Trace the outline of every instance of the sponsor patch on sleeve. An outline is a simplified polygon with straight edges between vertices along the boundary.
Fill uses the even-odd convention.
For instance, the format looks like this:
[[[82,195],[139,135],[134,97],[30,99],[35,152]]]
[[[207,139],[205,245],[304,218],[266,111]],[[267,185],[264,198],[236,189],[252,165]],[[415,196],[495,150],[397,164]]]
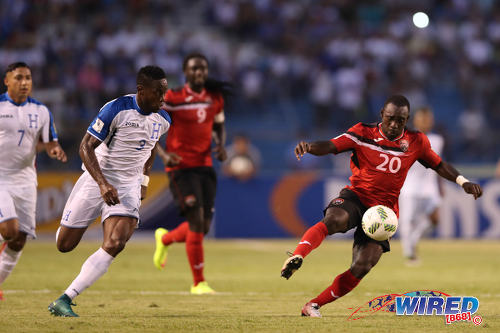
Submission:
[[[96,118],[96,120],[92,127],[96,132],[101,133],[102,130],[104,125],[104,122],[102,121],[98,118]]]

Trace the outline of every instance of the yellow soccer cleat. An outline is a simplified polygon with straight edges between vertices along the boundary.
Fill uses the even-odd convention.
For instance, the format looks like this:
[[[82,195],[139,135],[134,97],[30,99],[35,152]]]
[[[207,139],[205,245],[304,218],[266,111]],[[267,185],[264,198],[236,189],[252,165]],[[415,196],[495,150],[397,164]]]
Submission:
[[[191,294],[199,295],[208,294],[213,294],[217,293],[210,287],[206,281],[201,281],[203,282],[199,282],[196,286],[191,286],[191,291],[190,289]]]
[[[168,246],[164,245],[162,241],[162,239],[163,235],[167,234],[168,230],[164,228],[158,228],[155,232],[155,240],[156,246],[153,258],[153,262],[155,267],[161,270],[164,268],[167,258],[168,250]]]

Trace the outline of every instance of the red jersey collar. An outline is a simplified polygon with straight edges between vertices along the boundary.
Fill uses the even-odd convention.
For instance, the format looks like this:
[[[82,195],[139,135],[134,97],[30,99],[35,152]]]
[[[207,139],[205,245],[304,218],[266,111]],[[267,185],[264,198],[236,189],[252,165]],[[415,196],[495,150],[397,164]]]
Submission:
[[[389,141],[395,142],[396,141],[400,139],[404,136],[406,128],[404,128],[400,136],[396,138],[393,140],[388,139],[385,135],[381,129],[381,123],[378,123],[378,130],[380,134],[381,134],[383,138]]]
[[[206,93],[206,89],[204,87],[200,93],[198,93],[196,92],[191,89],[188,83],[186,83],[185,86],[185,88],[188,94],[193,95],[198,98],[200,98],[204,97]]]

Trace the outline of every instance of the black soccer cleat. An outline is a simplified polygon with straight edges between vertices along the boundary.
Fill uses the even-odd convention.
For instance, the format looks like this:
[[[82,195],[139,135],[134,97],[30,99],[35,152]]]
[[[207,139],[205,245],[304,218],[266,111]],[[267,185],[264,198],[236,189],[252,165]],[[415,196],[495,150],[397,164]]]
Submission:
[[[303,261],[303,257],[300,255],[293,255],[285,261],[281,271],[281,277],[286,278],[287,280],[291,277],[294,272],[298,270],[301,266]]]

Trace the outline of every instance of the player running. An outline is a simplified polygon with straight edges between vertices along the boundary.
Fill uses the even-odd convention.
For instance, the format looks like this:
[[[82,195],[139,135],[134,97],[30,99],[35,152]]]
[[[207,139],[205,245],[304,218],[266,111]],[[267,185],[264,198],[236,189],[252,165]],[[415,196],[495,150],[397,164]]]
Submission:
[[[205,280],[203,273],[204,265],[203,242],[204,236],[209,230],[214,211],[214,207],[216,191],[216,174],[212,166],[211,147],[213,137],[215,142],[214,155],[220,162],[226,159],[225,143],[224,110],[224,95],[228,93],[229,84],[208,78],[208,61],[204,55],[195,53],[189,55],[184,59],[183,68],[187,83],[181,89],[169,90],[165,96],[166,109],[171,115],[173,124],[166,141],[166,152],[158,145],[157,150],[165,165],[170,182],[170,188],[182,214],[187,220],[170,232],[163,228],[157,229],[155,233],[156,247],[153,259],[154,265],[159,269],[163,269],[166,261],[168,246],[174,242],[185,242],[187,255],[193,276],[193,284],[190,290],[192,294],[215,293]]]
[[[311,251],[319,246],[326,236],[355,228],[352,263],[349,269],[335,278],[332,284],[316,297],[305,304],[302,309],[302,316],[321,317],[320,307],[343,296],[356,287],[361,280],[377,263],[384,252],[390,251],[389,241],[376,241],[366,236],[361,227],[361,219],[367,208],[376,205],[384,205],[390,207],[398,214],[398,196],[409,168],[417,161],[427,167],[434,169],[441,177],[457,183],[462,186],[465,192],[472,195],[476,199],[482,195],[481,187],[460,175],[456,169],[441,159],[431,148],[428,140],[424,133],[407,130],[405,126],[409,118],[410,104],[404,96],[395,95],[387,99],[381,112],[381,122],[377,124],[367,124],[359,123],[352,127],[345,133],[328,141],[307,142],[301,141],[296,146],[295,153],[298,160],[307,153],[319,156],[331,153],[335,154],[351,150],[351,185],[341,190],[339,196],[331,201],[324,211],[324,218],[306,231],[291,257],[286,260],[281,271],[281,276],[287,279],[301,267],[303,260]]]
[[[49,305],[48,310],[56,316],[79,317],[71,308],[72,300],[105,274],[115,257],[122,251],[138,225],[140,201],[144,198],[149,180],[149,174],[155,155],[153,150],[160,136],[168,131],[171,121],[170,117],[165,111],[160,109],[167,86],[166,76],[161,68],[154,66],[147,66],[140,69],[137,75],[137,93],[120,97],[105,104],[89,127],[80,146],[80,155],[82,159],[84,172],[78,180],[72,191],[64,209],[60,227],[56,235],[57,247],[61,252],[69,252],[77,246],[89,225],[100,215],[103,228],[103,242],[101,247],[85,261],[79,274],[66,290],[63,295]]]
[[[399,199],[399,206],[400,210],[399,223],[401,242],[403,250],[403,254],[407,260],[407,265],[415,265],[419,263],[417,255],[417,244],[425,232],[430,228],[431,224],[434,226],[438,224],[438,208],[441,202],[441,178],[438,178],[437,174],[431,170],[424,168],[420,163],[416,163],[409,170],[403,187],[402,187]],[[444,140],[441,135],[430,132],[434,124],[434,117],[432,111],[428,108],[419,108],[413,116],[413,124],[416,129],[424,134],[428,137],[432,150],[439,154],[443,151]]]
[[[59,143],[52,115],[46,106],[30,96],[32,89],[32,80],[31,69],[26,63],[17,62],[7,66],[4,82],[7,87],[7,92],[0,95],[0,150],[2,154],[0,161],[0,244],[0,270],[0,286],[10,274],[16,265],[20,257],[28,236],[35,238],[35,217],[37,194],[37,178],[35,166],[35,158],[39,141],[43,142],[45,150],[50,157],[66,163],[67,158]],[[0,300],[4,299],[0,289]]]

